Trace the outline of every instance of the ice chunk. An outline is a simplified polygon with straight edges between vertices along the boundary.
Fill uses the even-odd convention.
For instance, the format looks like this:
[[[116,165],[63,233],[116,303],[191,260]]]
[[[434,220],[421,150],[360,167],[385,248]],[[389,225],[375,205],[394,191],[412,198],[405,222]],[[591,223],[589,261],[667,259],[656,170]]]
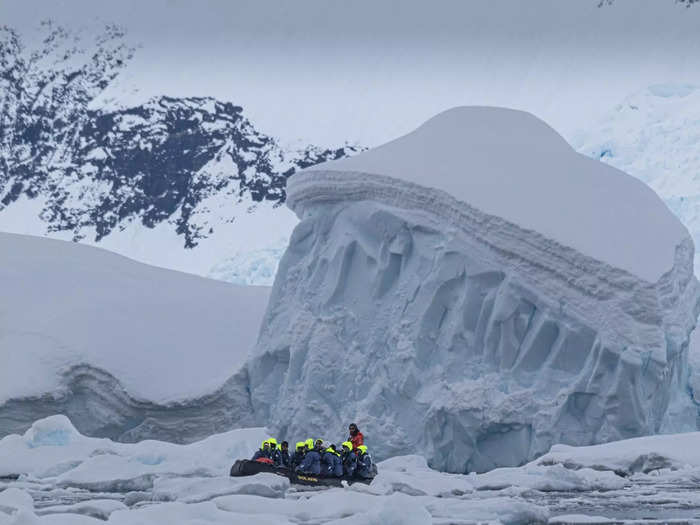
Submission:
[[[367,490],[375,494],[382,494],[403,493],[413,496],[426,495],[442,497],[460,496],[473,491],[473,486],[470,478],[462,475],[453,475],[441,473],[429,468],[424,458],[420,456],[399,456],[380,462],[378,466],[379,473]],[[355,488],[362,490],[361,486]]]
[[[161,524],[165,523],[182,524],[218,524],[245,523],[251,525],[283,525],[292,523],[283,516],[272,514],[263,514],[255,516],[245,515],[230,511],[220,510],[214,503],[210,502],[188,504],[177,502],[172,502],[126,511],[117,511],[110,516],[109,525]]]
[[[475,488],[479,490],[501,490],[509,487],[528,488],[545,492],[562,491],[577,491],[614,490],[623,488],[627,483],[625,479],[612,472],[600,472],[586,467],[576,471],[559,464],[549,466],[528,465],[518,468],[499,468],[472,478]]]
[[[686,396],[688,336],[700,312],[700,286],[693,274],[693,243],[685,229],[652,191],[625,174],[575,153],[553,130],[530,115],[504,109],[462,108],[437,116],[410,135],[350,159],[318,166],[289,178],[288,204],[301,218],[281,263],[259,339],[248,366],[252,406],[259,421],[272,426],[283,437],[318,434],[333,440],[342,439],[348,422],[357,421],[377,459],[413,453],[425,454],[431,467],[455,472],[478,471],[521,464],[547,451],[555,442],[584,445],[685,428],[681,409],[670,417],[668,407]]]
[[[159,501],[179,501],[187,503],[206,501],[222,496],[234,494],[245,494],[270,498],[283,498],[290,485],[289,478],[269,473],[263,473],[254,476],[237,478],[226,477],[204,478],[176,478],[156,479],[153,488],[153,498]]]
[[[261,441],[270,435],[262,428],[243,429],[215,435],[187,446],[155,441],[144,441],[133,444],[116,443],[107,439],[91,438],[79,434],[65,416],[54,416],[35,423],[23,436],[11,435],[0,440],[0,476],[15,474],[28,475],[33,478],[50,479],[52,483],[61,486],[79,487],[95,491],[115,491],[152,490],[155,479],[176,473],[181,476],[217,477],[226,476],[232,463],[237,459],[250,457],[259,446]],[[274,483],[268,484],[271,493],[283,491],[287,479],[274,477]],[[53,435],[70,436],[70,439],[51,440],[38,438]],[[227,480],[231,486],[235,485],[235,480]],[[251,482],[261,484],[259,479]]]
[[[692,467],[700,467],[700,451],[696,445],[700,437],[700,432],[649,436],[585,447],[573,447],[565,445],[556,445],[546,454],[535,462],[541,465],[561,464],[574,469],[586,467],[601,470],[605,469],[627,475],[638,472],[646,473],[662,469],[678,469]]]
[[[550,518],[548,523],[551,525],[575,525],[579,524],[596,525],[604,525],[614,523],[620,523],[620,521],[615,520],[601,516],[595,516],[576,514],[569,514],[565,515],[561,515]]]
[[[112,513],[118,510],[126,510],[127,506],[122,502],[111,499],[94,499],[89,501],[65,505],[55,505],[43,507],[36,512],[38,516],[61,514],[80,515],[87,516],[101,520],[107,520]]]
[[[420,502],[401,494],[397,494],[383,500],[374,508],[366,512],[362,512],[349,517],[336,520],[328,521],[328,525],[353,525],[359,522],[368,525],[432,525],[433,521],[432,516]]]
[[[62,415],[58,415],[34,422],[25,435],[25,443],[31,448],[46,446],[68,446],[80,435],[67,417]]]
[[[33,510],[34,505],[33,503],[33,499],[26,491],[16,488],[8,488],[0,492],[0,511],[9,514],[24,509]]]

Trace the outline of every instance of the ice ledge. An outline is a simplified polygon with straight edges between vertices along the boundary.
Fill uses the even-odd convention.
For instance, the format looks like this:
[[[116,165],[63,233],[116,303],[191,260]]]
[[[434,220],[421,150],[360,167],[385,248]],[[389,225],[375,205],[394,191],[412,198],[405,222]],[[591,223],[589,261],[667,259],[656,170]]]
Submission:
[[[551,298],[559,297],[557,309],[586,320],[600,329],[601,335],[615,338],[618,344],[631,350],[644,349],[643,354],[663,363],[667,362],[668,347],[665,332],[678,333],[677,349],[695,324],[700,308],[700,286],[693,274],[694,243],[688,234],[676,247],[673,265],[655,283],[587,255],[531,230],[524,229],[502,218],[485,213],[443,191],[387,176],[361,172],[324,170],[315,170],[296,174],[288,180],[287,205],[303,220],[306,215],[315,213],[314,207],[319,204],[347,201],[379,201],[399,208],[425,211],[437,217],[449,228],[470,239],[483,249],[483,258],[511,268],[525,281]]]
[[[86,364],[81,364],[63,370],[57,388],[51,393],[12,399],[0,404],[0,438],[15,433],[21,433],[31,427],[34,421],[56,414],[65,414],[82,434],[97,437],[105,437],[122,442],[135,442],[145,439],[155,439],[179,443],[190,443],[215,433],[250,425],[252,421],[248,390],[248,375],[245,367],[231,377],[220,387],[211,393],[178,402],[160,404],[149,400],[139,398],[129,393],[118,379],[105,370]]]

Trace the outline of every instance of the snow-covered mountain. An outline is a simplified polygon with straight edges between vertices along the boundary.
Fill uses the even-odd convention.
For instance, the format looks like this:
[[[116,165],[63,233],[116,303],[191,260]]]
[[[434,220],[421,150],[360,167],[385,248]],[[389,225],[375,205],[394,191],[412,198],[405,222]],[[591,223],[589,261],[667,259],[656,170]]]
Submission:
[[[282,148],[277,139],[258,130],[238,106],[209,97],[156,97],[127,109],[103,96],[133,54],[121,29],[108,25],[90,41],[82,41],[79,34],[46,21],[40,28],[43,38],[31,49],[19,33],[5,26],[0,27],[0,231],[41,235],[99,245],[143,262],[202,275],[211,275],[244,283],[250,280],[271,283],[277,260],[269,255],[281,251],[295,222],[293,215],[283,208],[286,178],[297,170],[354,152],[355,147],[324,148],[305,146],[294,150]]]
[[[700,272],[700,153],[697,146],[700,141],[700,87],[683,84],[657,84],[630,96],[610,110],[609,114],[594,127],[574,135],[571,140],[574,147],[581,152],[625,171],[643,181],[658,193],[669,207],[688,228],[694,240],[696,249],[696,272]]]
[[[249,273],[245,268],[235,275],[238,251],[250,258],[252,253],[280,250],[294,224],[289,213],[278,206],[284,202],[286,178],[297,169],[346,155],[353,150],[349,146],[327,151],[311,147],[295,152],[284,152],[275,139],[258,131],[243,115],[241,107],[207,98],[178,99],[161,96],[141,106],[108,112],[90,110],[81,131],[67,143],[53,142],[54,154],[61,154],[60,164],[52,156],[28,170],[0,172],[0,230],[61,238],[96,244],[144,262],[205,275],[211,272],[214,276],[245,283]],[[266,270],[253,278],[258,282],[271,282],[277,261],[268,257],[263,259]]]
[[[0,352],[0,436],[27,429],[35,419],[59,413],[68,415],[83,433],[129,441],[150,438],[189,441],[251,422],[244,362],[255,343],[270,291],[267,287],[240,286],[142,264],[101,249],[63,241],[0,233]]]
[[[287,204],[301,218],[282,261],[249,370],[252,403],[258,419],[284,435],[319,432],[358,418],[383,455],[421,451],[436,468],[462,472],[519,464],[546,451],[553,443],[588,444],[695,426],[695,411],[686,390],[688,338],[700,311],[700,286],[693,273],[693,245],[688,232],[651,189],[627,174],[575,152],[555,131],[530,114],[507,109],[471,107],[453,109],[438,115],[407,136],[350,158],[317,165],[289,179]]]

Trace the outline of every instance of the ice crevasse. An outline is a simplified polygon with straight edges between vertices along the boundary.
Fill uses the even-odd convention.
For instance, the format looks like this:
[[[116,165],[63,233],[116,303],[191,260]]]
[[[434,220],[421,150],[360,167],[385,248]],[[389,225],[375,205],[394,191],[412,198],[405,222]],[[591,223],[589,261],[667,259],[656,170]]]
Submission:
[[[251,399],[256,418],[284,436],[321,434],[358,420],[379,458],[416,452],[426,456],[432,467],[455,472],[476,471],[521,464],[547,451],[553,443],[585,445],[654,433],[695,428],[695,411],[686,390],[688,340],[700,310],[700,287],[693,273],[693,243],[687,231],[650,188],[625,173],[576,153],[552,128],[528,113],[501,108],[463,107],[444,111],[404,137],[351,158],[321,164],[294,175],[288,182],[288,205],[301,219],[282,258],[257,345],[248,362]]]

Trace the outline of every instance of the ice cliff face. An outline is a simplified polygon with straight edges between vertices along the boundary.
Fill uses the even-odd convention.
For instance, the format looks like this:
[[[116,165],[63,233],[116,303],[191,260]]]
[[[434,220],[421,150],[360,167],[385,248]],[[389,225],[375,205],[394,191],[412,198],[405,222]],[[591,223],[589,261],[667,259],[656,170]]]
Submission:
[[[519,464],[547,450],[553,443],[588,444],[653,433],[682,424],[691,412],[684,407],[688,338],[700,308],[700,288],[693,274],[693,244],[687,232],[649,188],[623,173],[575,153],[551,128],[527,113],[495,108],[458,108],[436,116],[413,133],[353,158],[324,164],[293,176],[288,183],[288,205],[301,219],[282,258],[258,344],[249,365],[251,400],[257,419],[287,435],[340,434],[350,420],[358,422],[379,457],[420,451],[434,467],[451,471],[478,471]]]

